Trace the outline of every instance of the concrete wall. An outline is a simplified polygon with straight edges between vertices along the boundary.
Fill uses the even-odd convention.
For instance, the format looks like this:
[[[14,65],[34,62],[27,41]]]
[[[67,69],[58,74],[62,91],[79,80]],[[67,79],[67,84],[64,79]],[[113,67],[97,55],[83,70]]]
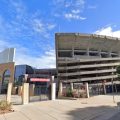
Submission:
[[[10,77],[9,82],[13,83],[14,81],[14,75],[15,67],[15,63],[13,62],[8,63],[0,64],[0,90],[1,92],[1,87],[3,79],[4,74],[6,70],[9,70],[10,72]]]
[[[57,49],[61,49],[62,50],[67,49],[72,50],[73,48],[77,50],[83,49],[84,50],[88,50],[89,47],[89,50],[107,51],[111,51],[116,52],[120,51],[120,40],[117,39],[119,38],[108,37],[110,36],[103,36],[90,34],[86,34],[70,33],[56,33],[56,43]],[[69,39],[69,43],[68,41]]]

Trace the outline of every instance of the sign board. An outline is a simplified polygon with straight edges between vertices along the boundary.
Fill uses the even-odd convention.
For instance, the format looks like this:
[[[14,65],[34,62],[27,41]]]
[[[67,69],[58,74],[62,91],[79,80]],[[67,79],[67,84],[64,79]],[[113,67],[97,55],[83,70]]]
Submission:
[[[33,82],[49,82],[51,80],[47,78],[30,78],[30,81]]]

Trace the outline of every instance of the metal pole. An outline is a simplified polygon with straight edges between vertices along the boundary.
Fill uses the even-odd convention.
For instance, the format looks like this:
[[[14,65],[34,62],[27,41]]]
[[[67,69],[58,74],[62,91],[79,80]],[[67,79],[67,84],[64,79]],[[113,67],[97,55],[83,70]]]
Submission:
[[[113,77],[111,83],[112,81],[112,87],[113,99],[113,103],[115,103],[115,99],[114,92],[113,81]]]

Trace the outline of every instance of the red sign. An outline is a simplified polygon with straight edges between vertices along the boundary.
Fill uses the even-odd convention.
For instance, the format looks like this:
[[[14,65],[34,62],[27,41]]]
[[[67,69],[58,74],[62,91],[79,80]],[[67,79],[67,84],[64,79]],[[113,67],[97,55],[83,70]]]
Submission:
[[[49,82],[51,80],[47,78],[31,78],[30,81],[33,82]]]

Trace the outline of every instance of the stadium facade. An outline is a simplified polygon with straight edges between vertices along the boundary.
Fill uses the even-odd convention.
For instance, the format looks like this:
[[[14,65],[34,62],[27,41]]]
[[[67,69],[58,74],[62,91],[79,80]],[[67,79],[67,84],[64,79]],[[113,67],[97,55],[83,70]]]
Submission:
[[[8,48],[4,50],[5,51],[0,52],[0,93],[5,93],[7,90],[7,86],[9,82],[12,82],[13,84],[14,80],[14,76],[15,64],[14,60],[15,50],[14,48]]]
[[[118,75],[117,77],[116,71],[116,67],[120,65],[120,39],[118,38],[106,36],[91,34],[70,33],[56,33],[55,37],[56,51],[56,63],[58,79],[60,81],[60,85],[62,83],[83,83],[87,82],[89,84],[102,83],[106,83],[106,84],[112,81],[117,81]]]
[[[13,87],[16,87],[23,86],[21,85],[25,82],[32,84],[35,84],[36,86],[39,85],[46,85],[46,88],[48,84],[49,85],[51,77],[52,76],[56,76],[56,69],[38,69],[34,68],[31,66],[25,64],[21,65],[15,65],[14,59],[15,53],[15,48],[8,48],[6,49],[1,52],[0,53],[0,93],[2,94],[6,94],[7,92],[8,87],[8,83],[13,83]],[[49,79],[49,81],[45,81],[47,80]],[[13,89],[14,92],[14,88]]]

